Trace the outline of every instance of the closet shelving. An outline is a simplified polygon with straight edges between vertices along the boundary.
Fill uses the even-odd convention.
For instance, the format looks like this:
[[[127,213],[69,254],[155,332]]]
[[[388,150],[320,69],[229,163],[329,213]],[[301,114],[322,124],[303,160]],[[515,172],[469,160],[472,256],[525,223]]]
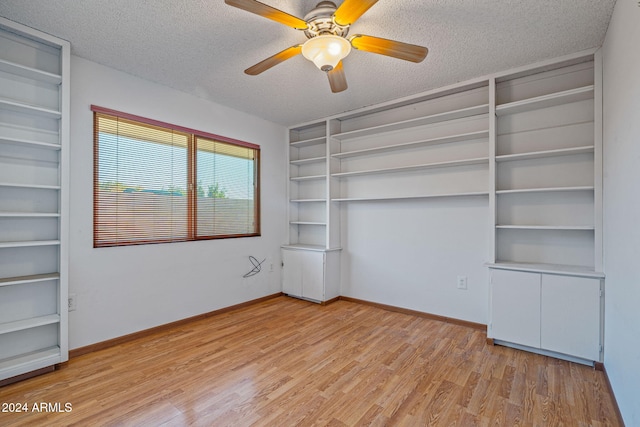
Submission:
[[[67,268],[68,154],[66,150],[68,138],[69,84],[69,43],[4,19],[0,17],[0,42],[3,46],[0,56],[0,381],[53,366],[68,359]]]

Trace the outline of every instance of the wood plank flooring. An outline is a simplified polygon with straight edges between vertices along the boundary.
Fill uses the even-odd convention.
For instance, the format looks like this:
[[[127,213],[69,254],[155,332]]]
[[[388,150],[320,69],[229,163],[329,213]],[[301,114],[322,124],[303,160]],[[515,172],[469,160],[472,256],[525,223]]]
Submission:
[[[483,331],[345,301],[321,306],[283,296],[254,305],[177,327],[170,330],[76,358],[58,371],[0,388],[0,403],[27,403],[28,413],[0,413],[0,425],[157,426],[352,426],[361,425],[384,426],[618,426],[612,400],[607,391],[603,373],[592,368],[503,347],[487,345]],[[64,411],[66,402],[71,404],[71,412],[34,412],[32,407],[43,402]]]

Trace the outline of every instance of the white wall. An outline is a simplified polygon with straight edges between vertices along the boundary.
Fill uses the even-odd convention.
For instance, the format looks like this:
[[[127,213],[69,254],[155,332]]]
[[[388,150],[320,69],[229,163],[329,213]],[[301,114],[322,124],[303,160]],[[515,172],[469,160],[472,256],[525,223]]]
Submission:
[[[640,34],[640,7],[632,0],[618,0],[616,4],[603,47],[604,69],[604,247],[606,280],[605,335],[605,366],[626,425],[631,426],[640,426],[640,270],[637,265],[640,258],[640,56],[639,52]]]
[[[284,240],[286,212],[284,143],[287,134],[285,128],[252,116],[132,76],[74,56],[71,68],[71,101],[70,200],[70,293],[77,293],[77,310],[70,313],[69,320],[70,349],[76,348],[272,294],[280,292],[280,246]],[[93,130],[91,103],[96,105],[261,145],[262,237],[94,249],[92,240]],[[252,268],[248,255],[267,260],[261,273],[249,279],[241,278]],[[272,262],[274,272],[268,272]]]
[[[489,237],[489,210],[487,197],[435,199],[407,201],[343,203],[342,208],[342,295],[364,300],[480,323],[487,324],[488,292],[488,271],[484,264],[487,260]],[[457,290],[456,281],[457,275],[468,276],[468,290]]]

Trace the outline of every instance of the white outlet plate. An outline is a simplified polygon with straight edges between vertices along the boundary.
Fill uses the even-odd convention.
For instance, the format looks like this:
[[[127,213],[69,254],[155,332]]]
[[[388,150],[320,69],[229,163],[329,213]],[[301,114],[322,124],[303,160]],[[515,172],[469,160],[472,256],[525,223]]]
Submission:
[[[457,288],[459,289],[466,290],[467,288],[467,276],[457,276]]]
[[[77,307],[77,301],[76,294],[74,293],[72,293],[68,295],[68,311],[75,311]]]

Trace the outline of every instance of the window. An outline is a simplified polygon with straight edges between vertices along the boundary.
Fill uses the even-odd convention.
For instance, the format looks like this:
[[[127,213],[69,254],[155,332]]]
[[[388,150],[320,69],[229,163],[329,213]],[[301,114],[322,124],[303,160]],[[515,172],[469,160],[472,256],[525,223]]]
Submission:
[[[260,236],[259,193],[259,146],[93,106],[94,116],[94,247],[115,246],[220,238]]]

